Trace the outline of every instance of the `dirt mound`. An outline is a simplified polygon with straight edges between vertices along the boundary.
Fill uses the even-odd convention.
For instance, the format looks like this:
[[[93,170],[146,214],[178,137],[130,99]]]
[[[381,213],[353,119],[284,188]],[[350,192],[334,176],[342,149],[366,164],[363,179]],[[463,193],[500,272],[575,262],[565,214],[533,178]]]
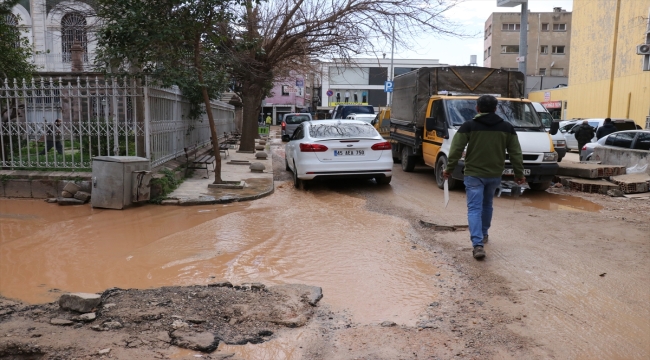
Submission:
[[[221,342],[233,344],[260,343],[269,340],[280,328],[304,326],[314,315],[314,306],[322,296],[320,288],[303,285],[284,285],[267,288],[261,284],[245,284],[233,287],[230,283],[220,283],[207,286],[167,287],[145,290],[112,288],[102,293],[102,302],[92,313],[82,314],[62,309],[57,302],[40,305],[31,305],[0,298],[0,358],[21,360],[36,359],[64,359],[106,354],[114,358],[145,359],[167,357],[176,350],[174,346],[211,354]],[[224,354],[215,354],[211,358],[221,358]]]

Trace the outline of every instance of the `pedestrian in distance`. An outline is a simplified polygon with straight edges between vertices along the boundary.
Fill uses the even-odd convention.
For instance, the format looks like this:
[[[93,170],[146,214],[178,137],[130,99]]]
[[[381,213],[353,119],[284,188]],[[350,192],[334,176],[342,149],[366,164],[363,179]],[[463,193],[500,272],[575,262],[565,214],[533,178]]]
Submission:
[[[272,122],[272,116],[271,118],[270,113],[267,113],[267,116],[265,120],[267,126],[270,126]]]
[[[47,152],[54,146],[58,154],[63,155],[63,147],[60,141],[60,133],[61,120],[57,118],[54,123],[54,125],[46,124],[45,127],[46,134],[45,137],[45,148],[39,152],[39,155],[43,155]]]
[[[582,150],[583,146],[591,141],[595,135],[594,130],[589,124],[587,120],[584,120],[582,124],[578,127],[574,133],[574,137],[578,141],[579,157],[582,160]]]
[[[450,149],[448,164],[442,175],[445,180],[449,178],[458,164],[464,150],[465,153],[464,183],[466,187],[468,214],[468,220],[474,259],[481,260],[486,256],[484,245],[488,242],[493,210],[493,198],[497,189],[501,183],[501,179],[504,169],[507,150],[514,172],[516,184],[522,184],[526,182],[524,175],[523,155],[517,135],[513,126],[495,114],[497,108],[498,100],[492,95],[482,95],[477,101],[476,110],[479,114],[463,123],[454,137]]]
[[[617,131],[616,127],[613,124],[611,118],[607,118],[604,120],[604,124],[600,127],[598,129],[596,133],[596,135],[597,139],[601,139],[601,138],[610,134]]]

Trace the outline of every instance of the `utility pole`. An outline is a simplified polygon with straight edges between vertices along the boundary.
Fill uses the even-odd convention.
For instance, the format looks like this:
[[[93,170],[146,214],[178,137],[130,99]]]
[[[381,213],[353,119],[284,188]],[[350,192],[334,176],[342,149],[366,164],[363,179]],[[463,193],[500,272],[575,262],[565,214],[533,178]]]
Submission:
[[[394,76],[394,72],[393,63],[394,57],[395,35],[395,17],[393,14],[392,29],[392,38],[391,55],[390,72],[388,75],[388,79],[389,81],[393,81]],[[389,95],[389,101],[388,105],[392,107],[392,92],[390,92]]]
[[[526,76],[527,74],[527,46],[528,24],[528,5],[527,1],[521,2],[521,9],[520,32],[518,70]]]

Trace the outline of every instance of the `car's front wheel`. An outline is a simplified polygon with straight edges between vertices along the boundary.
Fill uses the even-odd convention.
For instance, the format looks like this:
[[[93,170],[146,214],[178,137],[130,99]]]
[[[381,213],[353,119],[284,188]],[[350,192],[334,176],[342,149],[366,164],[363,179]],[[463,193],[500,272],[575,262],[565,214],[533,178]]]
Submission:
[[[444,155],[439,157],[438,161],[436,163],[435,173],[437,186],[441,189],[445,188],[444,187],[444,179],[442,175],[443,171],[447,168],[447,159]],[[458,187],[460,182],[458,180],[454,179],[450,176],[448,179],[448,186],[450,190],[454,189]]]

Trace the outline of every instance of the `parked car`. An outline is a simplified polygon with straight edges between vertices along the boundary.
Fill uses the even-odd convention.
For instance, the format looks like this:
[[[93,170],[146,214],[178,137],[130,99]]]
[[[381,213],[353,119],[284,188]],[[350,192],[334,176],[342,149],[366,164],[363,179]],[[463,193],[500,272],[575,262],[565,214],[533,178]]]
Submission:
[[[290,113],[284,115],[281,125],[281,135],[292,135],[295,130],[302,122],[307,121],[312,121],[311,113]]]
[[[345,120],[331,120],[307,121],[300,124],[292,136],[284,135],[282,141],[287,142],[285,149],[285,170],[293,172],[294,184],[297,188],[305,188],[308,181],[317,179],[340,178],[374,178],[378,184],[390,184],[392,177],[393,161],[392,157],[391,144],[382,138],[373,126],[366,122],[360,121],[343,119]]]
[[[376,119],[377,115],[373,114],[351,114],[346,117],[346,119],[353,120],[357,120],[372,123],[373,120]]]
[[[604,124],[604,118],[591,118],[589,119],[579,120],[575,122],[571,129],[567,131],[565,125],[565,131],[560,130],[564,134],[566,141],[566,145],[568,150],[578,150],[578,143],[575,137],[575,131],[582,123],[582,121],[587,120],[589,124],[594,130],[594,135],[598,128]],[[617,129],[617,131],[632,130],[636,129],[636,124],[633,120],[627,119],[612,119],[612,122]],[[594,136],[591,142],[595,142],[598,139]]]
[[[375,114],[374,107],[370,105],[338,105],[331,111],[332,119],[346,119],[348,115],[353,114]]]
[[[561,162],[562,158],[566,155],[567,150],[566,145],[566,141],[564,136],[559,130],[556,134],[552,135],[549,134],[551,137],[554,148],[558,155],[558,162]],[[550,133],[551,125],[554,120],[550,113],[542,104],[537,102],[532,102],[533,106],[535,110],[539,116],[544,126],[546,131]]]
[[[603,137],[596,142],[586,144],[582,149],[581,161],[587,161],[591,160],[595,148],[602,146],[616,148],[623,148],[650,151],[650,130],[630,130],[626,131],[621,131],[613,133]]]

